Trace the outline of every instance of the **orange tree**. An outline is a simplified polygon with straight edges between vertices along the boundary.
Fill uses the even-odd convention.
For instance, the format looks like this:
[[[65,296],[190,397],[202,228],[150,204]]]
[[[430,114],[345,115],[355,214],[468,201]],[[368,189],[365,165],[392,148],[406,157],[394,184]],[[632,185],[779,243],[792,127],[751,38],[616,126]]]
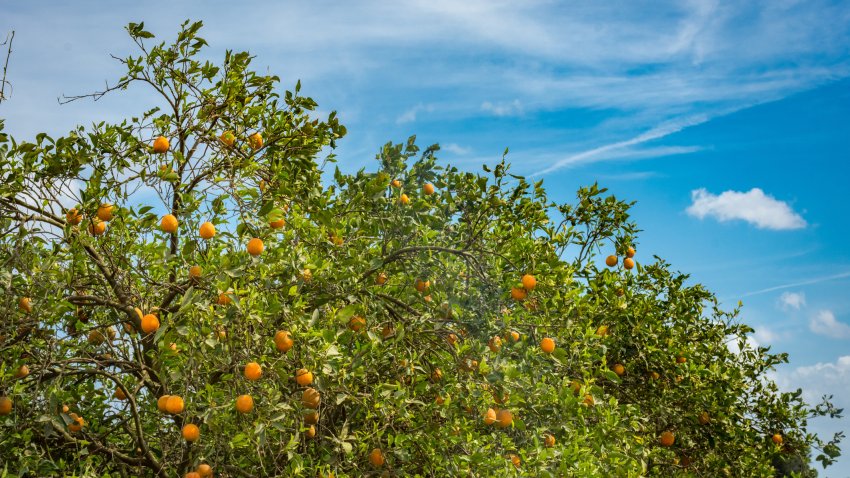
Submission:
[[[173,44],[150,45],[142,23],[126,28],[141,52],[121,60],[127,72],[109,91],[139,86],[152,90],[157,103],[120,124],[99,123],[56,139],[40,133],[31,143],[0,135],[0,282],[4,290],[0,314],[0,468],[12,476],[508,476],[770,476],[796,467],[805,474],[815,446],[825,466],[838,455],[838,437],[827,443],[806,430],[808,418],[839,413],[827,402],[811,408],[795,393],[781,393],[765,374],[787,357],[746,347],[747,327],[719,308],[714,295],[659,259],[644,262],[634,249],[637,230],[628,215],[629,205],[596,186],[581,189],[574,204],[553,204],[541,185],[510,174],[504,159],[480,175],[437,165],[435,146],[420,150],[413,141],[382,147],[377,171],[322,176],[336,142],[346,131],[333,112],[325,121],[312,118],[315,102],[298,91],[277,92],[278,77],[254,74],[248,53],[227,52],[221,66],[198,58],[206,42],[197,35],[201,24],[186,22]]]

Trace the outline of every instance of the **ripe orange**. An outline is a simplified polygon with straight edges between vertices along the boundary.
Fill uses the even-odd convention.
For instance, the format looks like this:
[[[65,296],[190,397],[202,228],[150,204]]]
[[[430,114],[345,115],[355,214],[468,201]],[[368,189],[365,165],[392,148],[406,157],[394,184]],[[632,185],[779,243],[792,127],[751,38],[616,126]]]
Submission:
[[[625,369],[623,365],[618,363],[613,365],[612,370],[615,374],[619,376],[623,376],[625,373]]]
[[[409,204],[410,200],[408,196],[407,195],[403,193],[404,194],[401,194],[399,198],[399,202],[403,205],[405,205]]]
[[[94,236],[100,236],[105,232],[106,228],[106,223],[97,218],[93,218],[90,223],[89,228],[89,233]]]
[[[360,332],[366,325],[366,319],[361,316],[353,316],[349,321],[348,325],[351,330],[355,332]]]
[[[143,332],[147,334],[151,333],[157,330],[160,326],[160,322],[158,318],[153,314],[147,314],[142,318],[141,323],[141,327]]]
[[[81,417],[73,413],[70,416],[74,421],[70,424],[68,426],[69,431],[73,432],[77,432],[81,431],[85,424],[85,420]]]
[[[540,344],[541,350],[545,353],[550,354],[554,352],[555,348],[555,343],[552,338],[546,337],[541,340]]]
[[[114,393],[114,397],[119,400],[123,400],[122,401],[127,399],[127,396],[121,388],[116,388]]]
[[[321,397],[318,391],[313,388],[306,388],[302,394],[302,405],[307,408],[314,409],[318,408],[321,401]]]
[[[447,342],[451,345],[455,345],[458,339],[457,335],[453,333],[450,333],[447,337]]]
[[[581,385],[578,381],[574,380],[570,382],[570,387],[572,390],[574,395],[578,396],[578,393],[579,395],[581,389]]]
[[[486,425],[490,425],[496,422],[497,418],[497,416],[496,411],[492,408],[488,408],[484,415],[484,416],[483,420]]]
[[[627,251],[626,256],[627,254],[627,258],[632,258],[635,256],[635,252],[636,252],[634,248],[630,246]]]
[[[219,138],[222,143],[227,147],[231,147],[234,145],[236,138],[234,134],[230,131],[224,131]]]
[[[515,300],[520,301],[526,299],[527,295],[527,290],[523,288],[513,287],[511,290],[511,297]]]
[[[427,291],[430,287],[430,281],[426,280],[418,279],[415,282],[415,287],[418,292],[423,292]]]
[[[249,136],[248,139],[250,146],[254,149],[260,149],[263,145],[263,139],[259,132],[255,132],[255,133]]]
[[[210,465],[204,463],[199,465],[198,466],[196,470],[196,471],[201,478],[205,478],[213,476],[212,475],[212,469]]]
[[[184,476],[184,478],[200,478],[201,476],[198,472],[194,471],[190,472],[187,472]]]
[[[435,192],[435,188],[433,184],[429,183],[428,183],[423,186],[423,191],[425,195],[431,195]]]
[[[278,331],[275,335],[274,339],[275,345],[278,351],[286,352],[293,347],[294,341],[290,336],[290,332],[286,331]]]
[[[316,429],[314,425],[310,425],[308,429],[305,433],[306,437],[310,439],[314,438],[316,434]]]
[[[0,416],[10,415],[13,407],[13,402],[9,397],[5,396],[0,396]]]
[[[255,257],[261,254],[264,249],[264,245],[262,240],[258,238],[252,238],[247,245],[247,250],[249,254]]]
[[[783,442],[783,438],[781,434],[777,433],[771,437],[771,440],[777,445],[781,445]]]
[[[280,229],[284,227],[285,225],[285,220],[282,218],[277,220],[271,221],[269,223],[270,227],[274,229]]]
[[[607,266],[612,267],[616,266],[618,259],[616,255],[611,255],[607,257],[605,262]]]
[[[163,395],[158,398],[157,403],[157,407],[159,411],[163,413],[168,411],[167,406],[167,402],[170,397],[170,395]]]
[[[210,222],[204,222],[199,229],[199,234],[201,238],[207,240],[212,238],[215,236],[216,232],[214,225]]]
[[[178,228],[178,222],[176,217],[171,214],[166,214],[161,219],[161,228],[164,232],[171,233],[176,233]]]
[[[515,468],[519,468],[521,464],[521,460],[519,456],[514,454],[510,454],[510,459]]]
[[[512,414],[509,410],[505,409],[501,409],[496,413],[497,426],[500,428],[505,428],[510,426],[513,422],[513,418]]]
[[[523,288],[529,291],[535,288],[537,282],[535,276],[528,274],[522,276],[521,280]]]
[[[80,224],[83,218],[82,214],[75,208],[70,208],[66,213],[66,221],[72,225],[76,225]]]
[[[171,414],[179,414],[183,412],[185,407],[184,401],[181,396],[174,395],[170,395],[166,401],[165,406],[167,412]]]
[[[202,274],[202,270],[200,266],[196,265],[194,265],[190,267],[189,272],[189,277],[192,278],[200,278]]]
[[[442,372],[439,368],[435,368],[432,373],[431,375],[431,379],[436,382],[441,380],[443,376]]]
[[[177,353],[179,352],[178,348],[176,344],[177,343],[170,343],[169,345],[169,349],[174,352]]]
[[[165,153],[169,150],[170,144],[168,139],[164,136],[160,136],[153,142],[153,152],[157,154],[161,154]]]
[[[402,184],[400,180],[396,179],[391,182],[392,186],[396,188],[400,188]]]
[[[685,363],[687,362],[687,358],[681,355],[676,357],[676,363],[681,364]]]
[[[545,446],[550,448],[554,446],[556,441],[554,436],[548,433],[544,435],[544,444]]]
[[[435,398],[435,404],[439,405],[443,405],[445,402],[445,398],[439,395]]]
[[[370,453],[368,458],[369,462],[372,466],[377,468],[383,466],[385,459],[380,448],[374,448]]]
[[[30,373],[29,369],[27,365],[21,365],[16,371],[14,375],[16,379],[21,379],[27,377]]]
[[[658,372],[654,371],[652,371],[651,373],[650,371],[650,376],[653,380],[657,380],[660,378],[660,374]]]
[[[312,384],[313,380],[313,374],[308,370],[304,368],[300,368],[296,373],[296,381],[298,385],[302,386],[306,386]]]
[[[185,425],[182,429],[182,435],[185,440],[190,442],[194,442],[198,440],[200,431],[198,426],[190,423]]]
[[[591,394],[586,394],[583,400],[583,403],[587,406],[592,406],[595,404],[595,400]]]
[[[608,326],[606,325],[601,325],[597,328],[596,332],[596,336],[607,336],[608,334]]]
[[[375,282],[378,285],[384,285],[388,279],[388,277],[386,273],[385,272],[381,272],[376,275]]]
[[[305,424],[309,424],[313,425],[318,423],[319,419],[319,415],[318,412],[314,411],[307,412],[309,413],[304,414],[304,420]]]
[[[489,349],[493,352],[499,352],[502,346],[502,341],[500,337],[498,336],[494,336],[489,340],[488,345]]]
[[[104,203],[99,206],[97,212],[97,217],[102,221],[109,221],[113,218],[113,214],[114,206],[108,203]]]
[[[623,264],[624,268],[628,270],[632,269],[635,267],[635,263],[634,259],[628,257],[624,259]]]
[[[239,396],[236,400],[235,406],[237,411],[244,414],[251,412],[254,406],[254,402],[252,396],[245,394]]]
[[[28,314],[32,312],[32,302],[30,298],[28,297],[23,297],[19,299],[18,306],[21,311],[24,312]]]
[[[509,333],[510,338],[513,342],[517,342],[520,340],[520,336],[519,332],[515,331],[510,331],[510,335]]]
[[[230,296],[233,292],[232,290],[229,290],[225,292],[220,292],[217,300],[217,304],[219,305],[223,305],[225,306],[230,304],[232,300]]]
[[[245,367],[244,371],[244,375],[248,380],[255,381],[259,379],[262,375],[262,368],[258,363],[254,362],[249,362]]]
[[[659,437],[659,442],[661,446],[668,447],[672,446],[674,444],[675,438],[674,434],[669,431],[663,431]]]
[[[69,411],[70,410],[68,406],[63,404],[62,407],[62,413],[66,413],[66,415]]]
[[[303,281],[307,283],[311,282],[313,276],[311,270],[309,269],[303,269],[301,272],[301,277]]]
[[[700,425],[707,425],[710,421],[710,417],[708,412],[706,411],[702,411],[698,416],[698,421]]]

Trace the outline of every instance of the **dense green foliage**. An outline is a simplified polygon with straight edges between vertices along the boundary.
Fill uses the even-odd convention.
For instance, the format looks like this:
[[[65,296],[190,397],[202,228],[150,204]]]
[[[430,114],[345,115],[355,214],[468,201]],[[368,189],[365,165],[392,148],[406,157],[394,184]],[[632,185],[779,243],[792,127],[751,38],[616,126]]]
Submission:
[[[31,143],[0,135],[0,283],[6,292],[0,304],[0,394],[14,401],[11,413],[0,416],[0,470],[12,476],[177,476],[208,462],[217,476],[568,476],[774,476],[774,464],[808,463],[812,445],[823,449],[825,464],[839,451],[806,430],[808,417],[837,413],[828,403],[810,409],[796,393],[781,393],[765,374],[787,357],[746,346],[747,327],[718,307],[715,296],[660,260],[636,256],[637,266],[626,270],[622,260],[638,238],[627,204],[595,186],[581,189],[574,204],[552,204],[541,185],[510,174],[505,160],[477,175],[437,163],[437,145],[420,150],[413,140],[381,149],[376,172],[334,173],[332,186],[321,181],[335,144],[346,132],[333,113],[324,122],[310,117],[317,104],[298,90],[279,95],[276,77],[252,73],[249,54],[228,52],[221,67],[197,58],[206,42],[196,35],[201,25],[186,23],[173,45],[146,46],[143,24],[127,27],[142,53],[123,60],[128,72],[111,90],[145,86],[158,95],[159,105],[120,124],[97,124],[56,139],[41,134]],[[321,399],[315,437],[309,438],[297,369],[310,369]],[[157,398],[165,394],[182,396],[186,410],[173,416],[157,409]],[[116,205],[103,235],[93,235],[90,226],[101,204]],[[513,421],[502,427],[484,422],[486,410],[510,410]],[[159,317],[160,329],[145,335],[136,308]],[[282,353],[273,339],[278,330],[291,331],[293,347]],[[243,415],[233,405],[242,393],[253,396],[254,410]],[[199,425],[201,439],[189,444],[180,435],[186,423]],[[173,214],[180,223],[174,234],[159,229],[162,215]],[[253,382],[242,375],[249,361],[262,365],[262,378]],[[156,155],[151,145],[160,134],[170,140],[170,151]],[[214,239],[200,239],[198,227],[209,220],[217,227]],[[253,257],[245,249],[250,238],[263,239],[265,251]],[[379,466],[368,463],[371,450],[379,448],[386,462]],[[69,206],[83,213],[80,225],[69,224]],[[536,277],[536,286],[525,292],[521,280],[526,273]],[[673,446],[661,446],[660,435],[668,430],[676,437]],[[545,336],[557,345],[550,355],[539,346]],[[262,147],[248,139],[257,131],[264,137]],[[607,255],[619,256],[615,267],[603,264]],[[194,264],[202,269],[199,279],[187,275]],[[229,147],[221,133],[232,132],[235,143]],[[282,218],[287,225],[277,230],[268,224]],[[74,432],[74,413],[86,423]],[[23,364],[30,374],[15,378]]]

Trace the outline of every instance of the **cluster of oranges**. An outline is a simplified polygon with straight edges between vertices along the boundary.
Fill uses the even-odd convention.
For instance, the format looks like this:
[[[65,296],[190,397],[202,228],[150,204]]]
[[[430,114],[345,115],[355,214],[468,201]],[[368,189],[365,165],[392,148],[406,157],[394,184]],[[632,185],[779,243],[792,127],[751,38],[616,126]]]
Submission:
[[[633,269],[635,265],[634,257],[636,252],[634,248],[630,246],[626,252],[626,256],[623,261],[623,267],[628,270]],[[611,255],[606,258],[606,266],[613,267],[617,265],[619,261],[618,257],[615,255]]]
[[[435,186],[431,183],[426,183],[422,188],[423,194],[427,196],[433,195],[435,192]],[[408,205],[410,202],[410,197],[405,193],[401,193],[398,200],[400,204],[404,205]],[[402,183],[399,179],[395,179],[391,181],[391,186],[397,189],[402,189]]]

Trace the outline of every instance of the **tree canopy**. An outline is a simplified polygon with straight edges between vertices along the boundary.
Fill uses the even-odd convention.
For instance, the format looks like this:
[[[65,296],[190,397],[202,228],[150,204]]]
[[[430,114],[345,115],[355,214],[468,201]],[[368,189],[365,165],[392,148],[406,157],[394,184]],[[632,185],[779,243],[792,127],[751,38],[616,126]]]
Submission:
[[[335,113],[318,120],[315,101],[301,93],[301,83],[281,93],[278,77],[252,72],[250,54],[227,51],[221,64],[202,59],[201,23],[185,22],[174,43],[156,43],[141,23],[126,27],[140,53],[121,59],[127,74],[93,98],[131,88],[148,88],[158,100],[119,124],[98,123],[56,138],[40,133],[33,141],[18,141],[0,131],[0,286],[0,469],[11,476],[559,476],[770,476],[805,472],[814,450],[825,466],[838,457],[838,435],[828,442],[807,430],[809,418],[840,413],[828,401],[811,407],[796,393],[781,392],[767,374],[788,357],[748,345],[737,310],[722,310],[715,296],[659,257],[641,257],[629,204],[596,185],[580,189],[574,202],[560,205],[549,199],[543,184],[512,174],[505,158],[477,174],[440,163],[438,145],[421,149],[412,138],[401,144],[388,143],[378,152],[375,170],[331,173],[336,143],[347,133]]]

